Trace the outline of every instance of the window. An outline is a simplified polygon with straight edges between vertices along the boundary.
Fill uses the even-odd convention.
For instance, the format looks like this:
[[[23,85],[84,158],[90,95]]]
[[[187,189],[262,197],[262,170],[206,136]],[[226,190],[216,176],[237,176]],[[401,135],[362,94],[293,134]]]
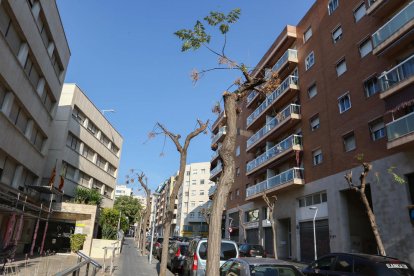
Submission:
[[[197,184],[197,180],[193,179],[192,181],[192,185],[196,185]]]
[[[3,168],[1,181],[5,184],[7,185],[11,185],[15,172],[17,165],[11,158],[6,157],[4,162],[4,168]]]
[[[111,143],[110,144],[110,150],[116,155],[118,155],[119,151],[119,149],[113,142]]]
[[[199,195],[204,195],[204,190],[200,190],[199,193]]]
[[[335,271],[347,272],[352,273],[353,267],[353,257],[351,256],[343,255],[339,255],[335,266]]]
[[[72,166],[66,163],[63,163],[62,166],[67,168],[66,169],[65,178],[70,179],[68,180],[76,181],[75,178],[75,173],[76,169]]]
[[[17,57],[20,48],[21,42],[21,40],[16,30],[14,25],[11,20],[2,3],[0,3],[0,31],[4,36],[9,45],[12,50],[12,51]]]
[[[354,14],[355,22],[357,22],[366,14],[366,10],[365,3],[362,3],[361,5],[357,7],[354,11]]]
[[[190,181],[186,181],[185,184],[186,185],[190,185]]]
[[[1,180],[5,164],[6,160],[6,154],[1,151],[0,152],[0,180]]]
[[[197,175],[197,169],[194,169],[192,174],[195,175]]]
[[[87,129],[91,134],[95,136],[98,130],[95,124],[93,124],[90,120],[88,123]]]
[[[314,65],[314,53],[313,51],[306,57],[305,62],[305,69],[308,70]]]
[[[238,166],[236,169],[236,176],[240,176],[240,169]]]
[[[369,97],[379,92],[380,91],[380,87],[378,81],[378,79],[375,75],[364,82],[364,84],[363,84],[366,97]]]
[[[200,185],[204,185],[205,184],[205,180],[203,179],[200,180]]]
[[[371,53],[372,49],[372,44],[370,39],[368,39],[363,42],[363,43],[360,44],[359,49],[360,54],[361,58],[362,58]]]
[[[326,192],[322,193],[321,196],[322,202],[327,202],[327,196]]]
[[[206,170],[205,169],[201,169],[201,174],[205,174],[206,172]]]
[[[28,55],[26,62],[24,66],[24,70],[27,76],[34,87],[36,88],[40,78],[40,76],[36,67],[33,61],[34,60],[32,56],[31,58],[31,55]]]
[[[48,111],[49,112],[51,112],[56,101],[54,99],[51,92],[50,91],[48,87],[45,87],[45,88],[41,97],[42,102],[45,107]]]
[[[344,58],[343,60],[342,60],[336,65],[336,69],[337,75],[338,77],[345,73],[347,70],[346,62]]]
[[[185,196],[188,197],[189,196],[189,192],[185,192]]]
[[[194,212],[190,212],[189,216],[191,217],[189,218],[194,218]]]
[[[113,176],[115,176],[116,172],[116,169],[113,165],[109,164],[108,167],[108,173],[112,175]]]
[[[80,171],[79,176],[80,184],[84,186],[89,187],[89,184],[91,177],[83,172]],[[119,192],[121,191],[116,191]]]
[[[328,12],[330,16],[338,7],[339,5],[339,0],[330,0],[328,4]]]
[[[195,207],[195,201],[191,201],[191,207]]]
[[[82,151],[82,156],[83,156],[87,159],[93,162],[94,154],[93,150],[89,147],[85,145],[84,144],[83,153]]]
[[[246,222],[250,222],[259,220],[259,209],[253,209],[255,210],[246,211],[245,214],[245,218]]]
[[[238,189],[236,189],[236,196],[240,196],[240,190]]]
[[[40,151],[41,151],[45,139],[46,139],[43,135],[38,128],[34,127],[32,133],[32,137],[31,135],[30,140],[35,147]]]
[[[22,132],[25,133],[26,127],[29,119],[27,113],[25,113],[22,109],[17,103],[18,102],[14,102],[11,109],[9,116],[9,118],[14,125]]]
[[[233,194],[234,193],[230,192],[229,193],[230,200],[233,200]]]
[[[333,31],[332,30],[332,35],[333,43],[337,43],[342,37],[343,31],[342,32],[342,28],[343,27],[339,26]]]
[[[73,110],[72,117],[76,119],[80,124],[83,124],[86,119],[86,117],[75,105],[75,108]]]
[[[3,87],[0,82],[0,110],[1,112],[1,108],[4,101],[5,95],[6,97],[6,92],[4,87]]]
[[[304,33],[303,38],[304,36],[304,42],[307,42],[312,36],[312,29],[310,26]]]
[[[352,133],[346,134],[347,135],[343,136],[344,150],[347,152],[354,150],[356,147],[355,137],[354,132],[350,132]]]
[[[310,99],[316,96],[317,94],[317,89],[316,84],[314,84],[308,88],[308,95]]]
[[[237,146],[235,154],[237,156],[241,155],[240,154],[240,146]]]
[[[196,190],[191,190],[191,195],[194,196],[196,195]]]
[[[321,149],[317,149],[319,150],[316,150],[312,152],[313,158],[313,163],[314,165],[318,165],[322,163],[323,158],[322,157],[322,153]]]
[[[372,140],[375,141],[385,137],[385,127],[384,122],[382,118],[381,118],[369,123],[369,127]]]
[[[80,141],[70,133],[69,134],[67,138],[67,142],[66,145],[72,149],[78,152],[79,152],[80,148]]]
[[[338,104],[340,113],[342,113],[346,111],[351,108],[351,102],[349,93],[346,94],[338,98]]]
[[[102,169],[105,169],[106,161],[105,159],[98,155],[96,161],[96,165]]]
[[[319,129],[320,125],[319,115],[318,114],[314,116],[310,119],[310,126],[312,131],[316,131],[314,130]]]

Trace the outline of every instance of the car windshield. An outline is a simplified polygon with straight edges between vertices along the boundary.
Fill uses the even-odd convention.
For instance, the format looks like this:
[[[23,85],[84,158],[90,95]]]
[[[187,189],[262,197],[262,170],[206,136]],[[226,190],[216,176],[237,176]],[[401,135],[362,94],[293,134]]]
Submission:
[[[250,267],[250,271],[252,276],[261,276],[274,275],[295,276],[300,276],[302,275],[299,271],[292,267],[286,266],[276,265],[272,265],[268,264],[270,265],[251,265]]]
[[[228,260],[232,258],[236,258],[237,256],[237,252],[236,245],[232,243],[230,243],[222,242],[221,245],[220,260],[223,261]],[[207,242],[203,242],[200,244],[199,251],[199,255],[201,259],[205,260],[207,257]]]

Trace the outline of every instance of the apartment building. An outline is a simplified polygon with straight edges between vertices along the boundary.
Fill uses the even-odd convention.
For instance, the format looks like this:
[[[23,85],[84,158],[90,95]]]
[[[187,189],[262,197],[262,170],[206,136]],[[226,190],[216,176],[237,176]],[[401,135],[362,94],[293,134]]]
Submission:
[[[375,241],[363,207],[357,195],[351,191],[343,175],[352,170],[356,186],[361,172],[356,155],[373,164],[373,169],[368,178],[369,187],[366,192],[374,211],[387,254],[414,263],[414,234],[412,209],[414,204],[414,49],[413,45],[414,1],[400,1],[322,0],[315,3],[296,26],[286,26],[257,65],[256,74],[278,73],[281,85],[266,97],[252,92],[242,104],[238,120],[239,135],[237,139],[235,183],[228,198],[226,228],[231,220],[233,229],[230,238],[237,240],[263,244],[268,252],[273,253],[272,242],[273,238],[266,207],[261,195],[277,196],[275,215],[277,223],[277,247],[279,257],[306,261],[314,259],[312,220],[316,214],[317,256],[333,251],[377,253]],[[225,136],[225,116],[221,115],[213,125],[212,149],[217,150]],[[213,155],[211,179],[218,181],[222,170],[219,156]],[[396,182],[390,168],[406,180],[405,185]],[[240,223],[245,227],[246,236],[241,230]]]
[[[132,188],[130,188],[125,185],[116,185],[115,190],[115,198],[119,197],[120,196],[133,196],[133,193]]]
[[[207,236],[208,231],[208,227],[205,216],[203,214],[203,209],[205,208],[205,204],[209,201],[209,192],[211,188],[215,183],[209,179],[210,177],[210,162],[202,162],[198,163],[192,163],[187,165],[186,168],[183,185],[181,187],[178,195],[177,214],[177,223],[173,234],[180,236]]]
[[[56,172],[64,176],[64,185],[61,189],[63,192],[63,198],[68,199],[73,198],[76,188],[80,187],[99,190],[103,198],[101,207],[111,207],[113,204],[118,170],[121,153],[123,138],[104,116],[96,106],[90,101],[82,90],[75,84],[64,84],[55,120],[54,120],[52,133],[54,138],[51,146],[49,150],[47,166],[44,172],[45,181],[49,181],[49,175],[56,167]],[[55,180],[55,186],[58,187],[58,177]]]
[[[18,245],[17,252],[22,252],[25,243],[31,242],[35,219],[29,214],[38,214],[42,209],[43,215],[48,213],[47,208],[41,208],[39,200],[40,195],[37,191],[31,188],[40,186],[45,167],[47,154],[53,137],[52,130],[52,122],[55,116],[57,107],[70,56],[70,52],[58,10],[55,1],[37,0],[8,1],[2,0],[0,4],[0,130],[0,190],[2,207],[0,209],[0,234],[3,246],[5,246],[5,239],[11,235],[5,235],[6,228],[12,224],[14,216],[6,206],[17,206],[20,210],[24,204],[15,205],[16,200],[23,199],[27,202],[24,216],[23,231]]]
[[[164,223],[164,219],[170,200],[170,195],[171,195],[176,176],[171,176],[157,187],[156,191],[156,205],[155,203],[156,208],[154,212],[155,214],[155,231],[158,236],[164,236],[164,228],[163,230]],[[171,227],[171,231],[170,235],[172,234],[176,224],[176,213],[177,215],[176,204],[175,206],[174,214]],[[178,201],[175,199],[175,203]]]

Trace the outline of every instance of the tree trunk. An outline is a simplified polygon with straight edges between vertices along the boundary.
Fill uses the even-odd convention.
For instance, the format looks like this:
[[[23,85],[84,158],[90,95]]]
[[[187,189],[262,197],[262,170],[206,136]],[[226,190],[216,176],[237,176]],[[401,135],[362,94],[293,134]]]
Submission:
[[[274,258],[277,259],[278,259],[277,246],[277,232],[276,223],[274,219],[273,214],[271,214],[270,221],[271,219],[271,224],[273,236],[273,242],[274,254]]]
[[[359,191],[360,197],[366,209],[366,210],[371,227],[376,241],[379,252],[380,255],[385,256],[386,256],[386,254],[385,249],[380,236],[374,213],[373,213],[368,200],[365,193],[365,183],[363,189],[361,184],[361,189],[359,189]]]
[[[227,132],[221,148],[219,151],[220,156],[223,162],[223,170],[215,193],[213,199],[213,205],[210,219],[210,223],[208,239],[208,249],[206,275],[213,276],[219,276],[221,241],[221,223],[224,206],[227,200],[228,194],[234,182],[235,172],[234,152],[236,143],[237,130],[236,125],[237,116],[236,109],[237,94],[226,93],[223,95],[224,99],[224,106],[227,118]]]
[[[148,194],[147,196],[147,202],[149,202],[147,205],[147,209],[145,213],[143,224],[143,231],[141,239],[141,251],[143,256],[147,255],[146,254],[145,241],[146,243],[146,237],[145,232],[146,234],[146,228],[148,224],[149,220],[151,214],[152,204],[150,200],[150,196]],[[152,236],[151,238],[153,238]]]

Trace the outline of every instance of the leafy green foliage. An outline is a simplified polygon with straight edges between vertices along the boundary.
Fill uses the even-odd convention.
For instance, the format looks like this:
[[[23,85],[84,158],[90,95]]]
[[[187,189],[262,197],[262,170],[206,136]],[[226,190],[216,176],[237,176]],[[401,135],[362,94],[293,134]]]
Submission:
[[[74,234],[70,236],[70,244],[71,250],[72,252],[76,252],[82,249],[83,247],[84,242],[86,238],[86,234]]]
[[[388,168],[387,172],[393,177],[395,182],[399,184],[405,184],[406,182],[406,180],[395,172],[396,167],[392,166],[393,167]]]
[[[75,195],[74,200],[75,203],[93,205],[100,205],[102,201],[102,196],[97,189],[92,189],[77,187],[75,191]]]
[[[200,48],[204,44],[208,44],[211,39],[211,35],[206,33],[205,26],[201,21],[197,21],[192,30],[190,29],[181,29],[174,33],[177,37],[183,41],[181,51],[186,51],[191,49],[196,50]],[[224,36],[228,32],[230,28],[230,24],[236,23],[239,18],[241,12],[242,11],[238,8],[231,11],[226,15],[220,12],[210,12],[210,15],[205,17],[204,20],[207,24],[213,27],[217,27]]]
[[[136,222],[142,217],[143,209],[144,209],[142,205],[140,204],[139,200],[130,196],[121,196],[115,199],[114,208],[122,212],[122,214],[128,217],[130,223],[132,223]]]
[[[99,218],[99,224],[102,228],[102,238],[105,239],[116,239],[118,222],[120,215],[120,211],[115,209],[109,208],[103,208],[101,211]],[[127,218],[122,213],[121,216],[121,220],[120,227],[124,232],[128,230],[129,226],[129,224]]]

